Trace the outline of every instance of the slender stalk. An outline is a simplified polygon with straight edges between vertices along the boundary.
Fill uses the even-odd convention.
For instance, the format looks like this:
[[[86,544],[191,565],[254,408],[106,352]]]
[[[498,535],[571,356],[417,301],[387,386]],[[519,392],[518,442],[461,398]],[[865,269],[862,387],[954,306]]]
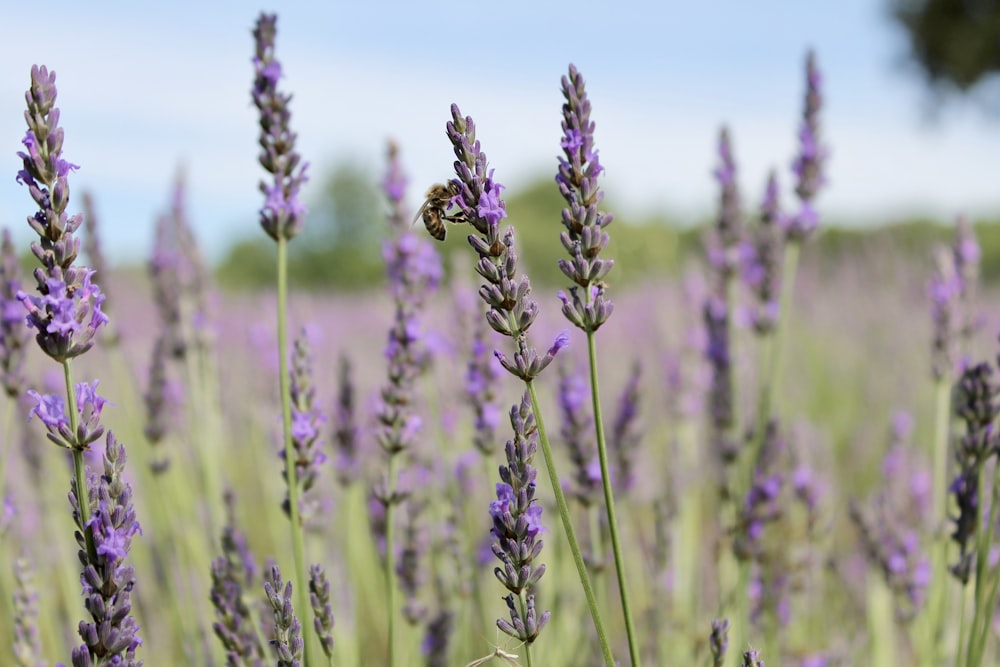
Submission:
[[[951,419],[951,394],[949,382],[942,378],[935,381],[935,418],[933,451],[932,486],[932,495],[935,527],[941,521],[947,519],[947,507],[948,503],[947,488],[949,475],[948,458],[948,450]],[[924,653],[931,664],[939,664],[938,656],[941,652],[941,639],[943,635],[943,621],[947,618],[948,602],[947,588],[948,580],[947,576],[933,576],[931,582],[928,597],[928,632],[923,633],[923,640],[926,645]],[[948,538],[936,527],[936,537],[932,554],[932,570],[936,575],[946,573]]]
[[[980,520],[980,538],[977,550],[976,577],[976,601],[969,646],[971,658],[968,665],[981,665],[989,632],[989,625],[993,615],[992,610],[996,587],[989,582],[990,575],[994,573],[989,570],[989,551],[992,544],[997,513],[997,504],[1000,499],[1000,465],[995,465],[991,492],[991,503],[988,520],[985,524]],[[985,481],[985,464],[980,468],[980,496],[979,509],[981,518],[985,509],[983,501],[984,489],[981,483]]]
[[[551,448],[544,425],[535,388],[532,381],[525,381],[526,386],[529,392],[546,469],[566,536],[595,627],[606,667],[615,667],[615,663],[597,602],[584,559],[570,519],[568,506],[559,481]]]
[[[960,599],[960,605],[958,643],[957,649],[955,655],[955,663],[956,667],[962,667],[967,664],[964,654],[964,643],[966,634],[967,608],[967,594],[968,586],[964,584],[961,588]]]
[[[388,667],[397,667],[395,650],[396,636],[396,598],[397,588],[394,553],[394,523],[393,516],[396,469],[396,455],[390,454],[388,462],[387,496],[388,500],[385,506],[386,537],[385,542],[385,581],[387,589],[388,656]]]
[[[286,476],[288,491],[292,541],[296,578],[297,606],[299,614],[306,614],[311,607],[308,596],[308,587],[305,566],[304,541],[300,513],[297,473],[292,449],[290,384],[288,371],[287,322],[287,239],[280,237],[277,241],[277,280],[278,320],[277,327],[279,355],[279,385],[281,397]],[[309,667],[311,663],[311,632],[309,623],[301,623],[304,648],[304,667]]]
[[[620,596],[628,639],[630,657],[633,667],[640,667],[641,658],[633,622],[625,573],[625,566],[620,542],[607,454],[606,441],[600,402],[597,362],[596,341],[594,331],[587,331],[591,391],[598,453],[605,504]]]
[[[3,438],[0,442],[0,504],[2,504],[5,497],[6,477],[6,471],[11,450],[10,442],[12,437],[13,429],[13,418],[14,406],[16,401],[15,397],[5,396],[3,416]]]
[[[884,582],[876,574],[869,572],[867,578],[867,604],[869,631],[871,646],[871,665],[897,665],[895,626],[891,594]]]
[[[89,492],[86,479],[86,468],[83,456],[83,450],[75,448],[72,451],[77,499],[81,520],[81,525],[86,526],[90,521]],[[68,409],[71,433],[77,434],[79,419],[75,393],[75,386],[72,379],[71,364],[69,359],[65,359],[62,363],[66,388]],[[92,537],[88,531],[83,531],[87,551],[92,561],[96,561],[96,553]]]

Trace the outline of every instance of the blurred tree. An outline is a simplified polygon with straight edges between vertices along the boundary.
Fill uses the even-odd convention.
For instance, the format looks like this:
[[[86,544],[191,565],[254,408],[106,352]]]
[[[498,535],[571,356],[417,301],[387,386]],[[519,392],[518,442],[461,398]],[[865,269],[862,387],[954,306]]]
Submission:
[[[889,0],[893,18],[903,29],[908,39],[911,58],[923,73],[929,85],[938,93],[954,92],[967,93],[1000,72],[1000,4],[993,0]]]

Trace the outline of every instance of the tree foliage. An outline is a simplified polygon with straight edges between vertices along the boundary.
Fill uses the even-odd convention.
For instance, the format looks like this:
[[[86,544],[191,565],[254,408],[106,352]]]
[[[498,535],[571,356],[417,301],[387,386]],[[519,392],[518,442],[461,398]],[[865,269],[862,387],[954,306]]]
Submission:
[[[924,75],[929,85],[940,92],[969,92],[1000,70],[1000,4],[992,0],[891,0],[892,16],[908,37],[910,57]]]

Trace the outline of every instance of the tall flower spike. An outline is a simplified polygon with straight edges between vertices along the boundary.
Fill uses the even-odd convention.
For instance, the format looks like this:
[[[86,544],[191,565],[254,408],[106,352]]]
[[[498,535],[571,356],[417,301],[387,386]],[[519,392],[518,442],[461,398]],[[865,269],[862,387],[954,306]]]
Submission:
[[[591,106],[582,77],[574,65],[570,65],[568,76],[562,77],[563,107],[563,137],[561,143],[564,155],[558,158],[559,166],[555,179],[569,207],[562,210],[562,222],[565,228],[559,237],[571,260],[559,259],[560,270],[576,285],[570,288],[571,298],[561,295],[564,315],[577,327],[589,332],[596,331],[611,315],[613,304],[604,297],[605,285],[603,280],[614,265],[614,260],[599,258],[599,254],[609,243],[610,237],[604,229],[612,223],[613,216],[597,209],[604,196],[598,185],[598,177],[604,168],[599,161],[598,151],[594,147],[594,124],[590,119]],[[584,298],[580,298],[577,290],[584,290]]]
[[[58,126],[59,110],[54,107],[56,98],[55,73],[34,65],[31,72],[31,85],[26,94],[27,108],[25,116],[28,127],[23,143],[27,152],[18,152],[23,164],[16,181],[26,186],[39,209],[27,222],[40,238],[32,244],[32,251],[41,264],[34,273],[40,296],[31,296],[19,291],[17,297],[28,311],[26,321],[36,332],[36,340],[47,355],[60,363],[88,351],[98,328],[109,321],[100,308],[105,296],[92,280],[92,269],[72,266],[81,246],[74,234],[82,222],[81,215],[68,216],[66,210],[69,200],[68,173],[78,167],[62,158],[63,130]]]
[[[26,558],[20,557],[14,561],[15,590],[13,596],[13,636],[12,647],[16,667],[39,667],[45,664],[42,660],[43,655],[40,644],[38,618],[38,595],[33,584],[33,573],[29,562]]]
[[[17,297],[21,287],[19,261],[11,239],[9,230],[4,227],[0,247],[0,382],[6,395],[12,399],[20,395],[24,388],[24,378],[22,372],[29,330],[25,324],[24,309]]]
[[[589,411],[589,386],[579,375],[560,368],[560,377],[558,393],[558,402],[561,418],[560,435],[567,448],[567,453],[574,469],[573,485],[568,492],[586,507],[596,504],[601,500],[601,473],[593,437],[593,418]]]
[[[126,461],[125,448],[108,432],[104,457],[104,470],[101,476],[91,475],[88,485],[89,489],[90,521],[83,525],[79,508],[80,495],[74,483],[70,498],[75,510],[80,563],[84,566],[81,576],[85,606],[91,619],[79,624],[79,633],[84,643],[72,651],[73,667],[89,667],[96,664],[113,664],[125,667],[141,667],[142,661],[135,660],[135,652],[142,642],[138,635],[139,628],[131,614],[131,596],[136,582],[132,566],[125,563],[134,535],[141,532],[132,501],[132,488],[122,477]],[[93,545],[93,554],[88,549],[85,534]]]
[[[86,233],[83,239],[83,248],[89,264],[98,276],[105,280],[110,274],[102,248],[97,216],[95,210],[92,195],[88,192],[84,192],[82,199],[84,214],[84,226]],[[113,345],[118,342],[118,332],[114,330],[106,330],[106,344]],[[106,305],[103,310],[108,310]]]
[[[499,620],[498,628],[521,641],[532,643],[549,618],[548,612],[533,620],[524,614],[533,611],[533,603],[524,608],[524,593],[530,593],[545,571],[544,564],[535,564],[544,544],[538,535],[545,530],[541,522],[542,509],[535,499],[536,471],[532,464],[537,447],[537,432],[529,394],[525,393],[519,406],[513,406],[509,414],[515,437],[505,445],[507,464],[500,467],[501,482],[496,485],[496,500],[490,503],[489,511],[492,521],[492,551],[503,565],[494,569],[495,576],[512,593],[506,597],[512,621]],[[521,605],[513,604],[516,595]]]
[[[260,213],[260,223],[265,232],[276,241],[280,238],[292,239],[301,231],[307,210],[300,198],[300,189],[307,180],[306,173],[308,162],[300,165],[301,157],[295,150],[296,134],[290,130],[291,113],[289,107],[291,95],[279,93],[277,85],[282,73],[281,63],[274,58],[277,15],[261,14],[253,31],[257,50],[253,59],[255,77],[252,98],[260,113],[260,163],[273,177],[272,182],[261,181],[259,189],[267,197]]]
[[[309,585],[311,606],[314,614],[314,625],[324,653],[328,658],[332,658],[334,643],[332,634],[334,622],[332,605],[330,601],[330,586],[322,566],[318,564],[313,564],[310,569],[310,578]]]
[[[712,621],[709,642],[711,652],[713,659],[713,667],[722,667],[725,661],[725,658],[728,647],[728,636],[729,624],[728,619],[716,619]]]
[[[773,170],[769,175],[760,209],[760,221],[753,233],[752,245],[749,246],[743,271],[744,280],[756,298],[755,310],[753,314],[754,331],[759,335],[766,335],[774,331],[779,314],[780,282],[782,242],[779,226],[782,219],[779,203],[779,192],[777,176]]]
[[[824,163],[827,157],[827,149],[821,142],[819,122],[819,113],[822,106],[821,85],[822,77],[815,63],[815,55],[811,50],[806,57],[806,91],[801,124],[799,131],[799,153],[791,166],[796,179],[795,191],[800,203],[798,212],[787,219],[786,238],[790,241],[802,241],[810,235],[819,224],[819,216],[813,202],[818,192],[825,182]]]
[[[264,575],[264,590],[273,613],[274,627],[274,638],[271,643],[277,654],[277,667],[300,667],[304,644],[301,635],[301,626],[293,608],[293,588],[291,582],[284,583],[278,566],[273,564]]]
[[[475,126],[471,117],[463,117],[457,105],[451,106],[452,120],[447,123],[447,132],[457,158],[454,164],[457,178],[449,182],[456,193],[448,206],[458,208],[463,219],[469,222],[478,234],[469,235],[468,242],[480,257],[475,269],[487,282],[480,287],[479,294],[489,309],[486,315],[487,322],[496,332],[514,339],[515,351],[513,361],[498,351],[496,356],[507,371],[527,382],[535,378],[554,358],[558,351],[568,344],[568,336],[561,334],[546,353],[540,356],[535,348],[529,346],[526,333],[538,314],[538,305],[530,295],[530,284],[526,276],[517,277],[517,256],[514,249],[514,230],[509,226],[501,237],[498,222],[506,216],[506,206],[499,194],[505,187],[494,179],[485,154],[475,136]]]
[[[315,405],[315,391],[312,378],[312,360],[305,330],[295,341],[290,379],[290,388],[292,407],[292,454],[296,472],[296,479],[300,489],[298,496],[301,505],[304,496],[314,485],[321,465],[328,459],[318,443],[321,429],[326,417]],[[286,488],[286,495],[281,508],[290,516],[289,495]],[[288,465],[288,452],[282,452],[286,465]],[[283,478],[287,479],[286,473],[282,472]]]
[[[642,437],[637,424],[640,398],[641,365],[635,361],[625,386],[622,391],[609,440],[609,448],[614,454],[616,466],[615,474],[612,478],[619,493],[627,493],[633,488],[635,481],[633,467],[636,457],[636,452]]]
[[[358,479],[360,472],[360,466],[358,454],[358,442],[359,434],[355,414],[355,390],[352,375],[352,367],[349,356],[341,353],[338,375],[338,393],[333,422],[335,427],[333,437],[336,451],[335,464],[338,480],[342,486],[347,486]]]
[[[496,360],[489,352],[486,338],[487,332],[483,320],[477,319],[473,325],[473,337],[470,356],[466,367],[465,386],[467,399],[475,414],[473,444],[483,456],[493,455],[495,446],[495,432],[499,425],[500,412],[494,400],[494,396],[498,382]]]

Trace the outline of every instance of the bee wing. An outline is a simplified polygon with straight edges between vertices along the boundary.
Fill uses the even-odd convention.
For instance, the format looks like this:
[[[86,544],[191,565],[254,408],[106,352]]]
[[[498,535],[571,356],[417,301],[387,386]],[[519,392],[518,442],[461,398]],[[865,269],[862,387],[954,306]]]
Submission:
[[[412,221],[411,222],[411,226],[415,225],[417,221],[421,219],[425,211],[427,210],[431,200],[425,200],[421,206],[416,213]]]

